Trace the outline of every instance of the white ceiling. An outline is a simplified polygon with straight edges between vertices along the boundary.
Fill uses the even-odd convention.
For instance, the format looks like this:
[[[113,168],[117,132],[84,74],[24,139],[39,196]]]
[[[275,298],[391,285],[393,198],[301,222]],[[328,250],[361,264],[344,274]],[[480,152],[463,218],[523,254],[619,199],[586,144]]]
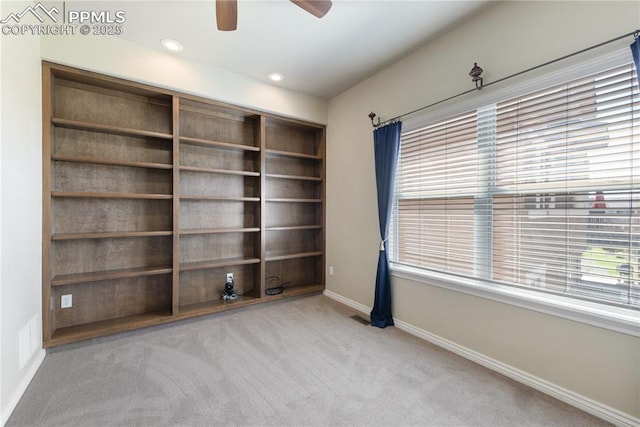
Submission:
[[[451,27],[459,24],[490,4],[489,0],[408,1],[334,0],[332,8],[324,18],[318,19],[287,0],[238,0],[238,29],[229,33],[216,30],[215,0],[201,1],[148,1],[125,1],[91,2],[90,9],[123,10],[127,13],[122,38],[155,49],[163,49],[159,43],[162,38],[173,38],[184,45],[184,51],[175,54],[267,82],[267,73],[278,71],[286,77],[278,85],[322,98],[329,99],[373,74]]]

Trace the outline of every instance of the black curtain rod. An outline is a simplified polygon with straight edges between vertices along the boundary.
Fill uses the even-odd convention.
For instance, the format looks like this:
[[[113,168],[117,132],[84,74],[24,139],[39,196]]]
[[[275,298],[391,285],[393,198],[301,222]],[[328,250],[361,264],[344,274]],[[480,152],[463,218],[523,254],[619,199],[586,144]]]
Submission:
[[[419,108],[382,122],[381,123],[378,117],[378,123],[374,123],[375,113],[371,112],[368,116],[371,120],[373,127],[376,128],[398,120],[404,117],[440,104],[481,89],[483,87],[489,86],[518,76],[569,58],[574,56],[620,40],[627,37],[632,36],[637,39],[640,35],[640,29],[634,31],[583,49],[533,67],[527,69],[510,75],[489,83],[478,86],[476,83],[476,88],[471,89]]]

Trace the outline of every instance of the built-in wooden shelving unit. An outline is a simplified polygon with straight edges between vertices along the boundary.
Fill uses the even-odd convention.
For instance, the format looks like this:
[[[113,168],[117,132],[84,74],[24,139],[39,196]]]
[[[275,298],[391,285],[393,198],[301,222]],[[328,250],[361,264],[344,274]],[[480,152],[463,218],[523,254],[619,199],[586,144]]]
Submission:
[[[46,347],[279,299],[324,290],[324,161],[325,127],[297,121],[55,64],[43,62],[43,334]],[[238,298],[229,302],[221,300],[227,273],[233,273]],[[279,295],[266,295],[266,287],[284,285]],[[72,307],[61,308],[62,295],[72,295]]]

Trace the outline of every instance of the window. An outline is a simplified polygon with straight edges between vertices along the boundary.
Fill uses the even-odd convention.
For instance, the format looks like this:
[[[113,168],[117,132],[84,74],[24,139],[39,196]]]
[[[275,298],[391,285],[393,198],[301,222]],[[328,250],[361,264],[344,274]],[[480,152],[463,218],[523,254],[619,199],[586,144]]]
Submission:
[[[467,274],[473,274],[473,265],[468,258],[473,256],[474,188],[477,166],[476,143],[476,112],[458,116],[426,128],[404,134],[401,141],[402,173],[396,180],[396,192],[403,195],[397,199],[397,240],[402,262],[441,270]]]
[[[640,99],[633,64],[627,64],[523,95],[512,97],[405,132],[402,137],[390,234],[391,262],[480,280],[489,286],[493,283],[520,287],[626,307],[640,307]]]

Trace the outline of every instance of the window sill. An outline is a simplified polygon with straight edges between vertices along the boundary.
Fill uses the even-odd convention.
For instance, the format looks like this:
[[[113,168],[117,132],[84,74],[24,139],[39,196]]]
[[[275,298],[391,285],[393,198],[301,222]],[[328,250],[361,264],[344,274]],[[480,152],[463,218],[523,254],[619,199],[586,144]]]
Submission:
[[[547,314],[634,336],[640,338],[640,312],[630,309],[616,307],[548,294],[486,282],[479,280],[459,277],[443,273],[433,272],[391,263],[392,276],[443,288]]]

